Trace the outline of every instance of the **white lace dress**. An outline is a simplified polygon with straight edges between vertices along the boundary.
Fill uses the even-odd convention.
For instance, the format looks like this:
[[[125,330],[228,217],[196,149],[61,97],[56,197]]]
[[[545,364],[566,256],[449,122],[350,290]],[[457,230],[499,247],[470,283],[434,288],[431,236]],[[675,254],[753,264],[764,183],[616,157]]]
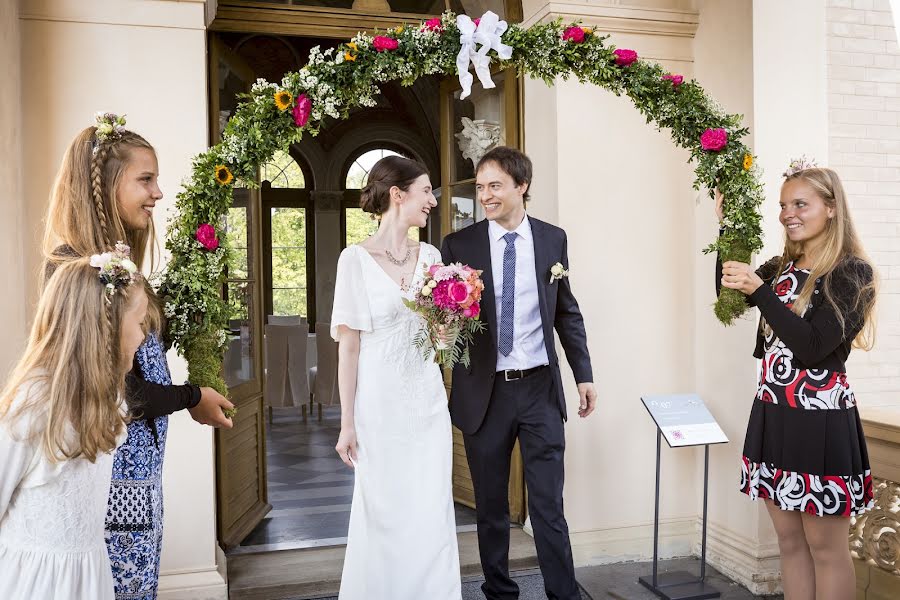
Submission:
[[[424,322],[401,302],[404,292],[361,246],[350,246],[341,253],[338,266],[330,334],[339,341],[338,324],[361,331],[355,409],[358,456],[348,538],[339,599],[346,600],[457,600],[461,598],[460,574],[451,483],[452,461],[452,434],[445,390],[439,368],[431,359],[425,359],[411,341]],[[422,243],[413,288],[420,284],[424,268],[442,260],[435,247]]]
[[[66,599],[112,600],[114,596],[112,575],[104,538],[104,527],[113,458],[112,454],[102,454],[92,463],[82,458],[53,463],[46,458],[38,443],[28,442],[23,435],[31,425],[28,411],[9,428],[8,421],[0,421],[0,599]],[[27,392],[23,392],[13,405],[13,409]]]

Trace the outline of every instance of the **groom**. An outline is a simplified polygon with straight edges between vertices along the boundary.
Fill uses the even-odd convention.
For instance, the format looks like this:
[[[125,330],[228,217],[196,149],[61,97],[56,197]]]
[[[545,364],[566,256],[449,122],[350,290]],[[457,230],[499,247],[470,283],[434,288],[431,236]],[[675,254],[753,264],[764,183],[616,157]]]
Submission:
[[[452,422],[463,432],[475,493],[480,557],[486,581],[481,588],[488,600],[518,599],[518,587],[508,573],[509,531],[508,483],[512,448],[518,437],[524,461],[530,518],[547,597],[552,600],[579,600],[568,530],[563,511],[565,401],[553,333],[556,329],[576,380],[580,399],[579,416],[586,417],[595,409],[596,396],[582,315],[565,276],[551,280],[551,268],[556,273],[568,266],[566,234],[562,229],[527,216],[525,209],[532,173],[532,163],[526,155],[509,147],[497,147],[483,156],[476,167],[476,194],[487,219],[445,237],[442,247],[443,263],[461,262],[483,271],[484,289],[481,302],[481,319],[487,326],[470,347],[470,367],[454,366],[450,407]]]

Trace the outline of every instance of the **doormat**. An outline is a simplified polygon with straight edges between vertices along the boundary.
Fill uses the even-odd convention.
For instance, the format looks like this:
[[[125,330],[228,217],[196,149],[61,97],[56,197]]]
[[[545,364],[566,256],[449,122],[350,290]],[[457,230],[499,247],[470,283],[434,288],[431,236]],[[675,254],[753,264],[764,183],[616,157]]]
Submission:
[[[531,574],[517,576],[512,574],[512,579],[519,585],[519,600],[546,600],[547,598],[544,589],[544,582],[540,572]],[[485,596],[481,590],[481,586],[484,580],[482,578],[475,580],[463,583],[462,588],[462,600],[484,600]],[[591,596],[579,585],[582,600],[592,600]]]
[[[539,572],[520,575],[513,574],[512,579],[519,585],[519,600],[546,600],[547,597],[544,590],[544,584],[543,579]],[[462,584],[462,600],[484,600],[485,596],[481,590],[481,586],[484,580],[483,578],[476,579],[467,581]],[[582,600],[593,600],[591,596],[579,585],[579,589]],[[335,595],[331,597],[322,598],[319,600],[339,600]],[[381,600],[390,600],[388,599],[378,599]]]

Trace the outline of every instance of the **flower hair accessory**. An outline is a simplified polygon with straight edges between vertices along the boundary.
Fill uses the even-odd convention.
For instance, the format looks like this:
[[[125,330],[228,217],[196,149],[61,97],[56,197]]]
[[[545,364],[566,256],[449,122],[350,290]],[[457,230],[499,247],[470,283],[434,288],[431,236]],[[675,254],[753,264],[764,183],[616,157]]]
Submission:
[[[789,178],[806,169],[819,168],[815,160],[811,159],[807,160],[806,156],[804,155],[797,159],[793,159],[789,164],[788,168],[784,171],[783,175],[785,178]]]
[[[111,140],[116,140],[121,137],[125,129],[126,120],[124,115],[118,115],[111,113],[98,112],[95,116],[96,126],[96,130],[95,135],[98,143],[105,143]],[[93,150],[96,151],[97,147],[96,145]]]
[[[92,255],[90,261],[90,265],[99,270],[99,277],[104,286],[108,301],[120,289],[126,288],[140,277],[136,264],[130,258],[130,247],[122,242],[116,242],[115,251]]]

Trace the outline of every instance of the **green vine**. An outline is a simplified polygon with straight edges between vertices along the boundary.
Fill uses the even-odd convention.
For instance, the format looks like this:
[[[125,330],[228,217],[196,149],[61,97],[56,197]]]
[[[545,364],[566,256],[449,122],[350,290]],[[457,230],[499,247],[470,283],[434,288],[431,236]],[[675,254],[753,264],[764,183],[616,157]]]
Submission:
[[[316,135],[329,119],[346,118],[351,107],[375,106],[380,84],[394,80],[410,86],[423,75],[456,75],[456,58],[462,45],[455,15],[449,12],[428,22],[403,26],[374,36],[361,33],[335,49],[312,48],[307,67],[286,75],[280,83],[258,80],[241,100],[219,143],[195,158],[191,177],[177,197],[175,215],[168,230],[166,247],[172,255],[160,289],[169,323],[168,336],[188,362],[191,382],[227,392],[220,370],[227,341],[228,310],[221,296],[229,254],[224,234],[225,216],[232,203],[233,186],[257,187],[257,168],[306,134]],[[512,25],[502,35],[502,42],[512,48],[511,58],[504,61],[491,49],[490,61],[516,68],[521,75],[542,79],[550,85],[557,79],[573,78],[630,98],[649,124],[669,131],[675,144],[690,151],[690,161],[696,163],[693,187],[711,196],[717,186],[728,200],[724,207],[723,232],[703,252],[718,252],[724,260],[748,261],[762,246],[759,207],[764,197],[753,155],[742,140],[748,134],[741,115],[728,114],[696,83],[668,73],[658,64],[638,59],[635,53],[608,45],[606,36],[558,20],[525,28]],[[725,289],[713,309],[720,322],[730,324],[747,309],[742,293]]]

